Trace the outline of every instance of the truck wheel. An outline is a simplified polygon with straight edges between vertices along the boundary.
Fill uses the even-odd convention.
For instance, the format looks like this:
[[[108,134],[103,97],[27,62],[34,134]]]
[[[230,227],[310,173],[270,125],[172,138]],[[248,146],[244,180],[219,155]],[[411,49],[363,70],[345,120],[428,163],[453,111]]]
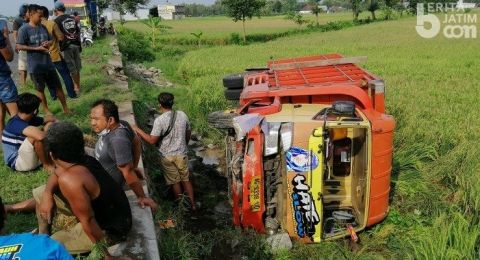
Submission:
[[[228,100],[239,100],[240,98],[241,92],[242,94],[243,89],[226,89],[224,92],[225,98]]]
[[[261,67],[263,68],[248,68],[244,71],[252,73],[267,71],[270,69],[266,67]]]
[[[233,118],[237,116],[239,116],[239,114],[235,113],[229,113],[225,111],[217,111],[209,114],[207,120],[210,125],[218,129],[228,129],[233,128]]]
[[[223,80],[223,84],[225,88],[230,89],[243,89],[244,85],[244,73],[239,73],[235,74],[230,74],[224,77]]]

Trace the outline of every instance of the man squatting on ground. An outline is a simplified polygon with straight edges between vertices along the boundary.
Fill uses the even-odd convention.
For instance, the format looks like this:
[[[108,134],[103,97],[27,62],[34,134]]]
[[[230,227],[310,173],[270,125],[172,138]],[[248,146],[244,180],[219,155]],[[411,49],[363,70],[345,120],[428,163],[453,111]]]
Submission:
[[[123,190],[103,168],[97,160],[85,154],[83,135],[80,129],[70,122],[57,122],[50,127],[44,139],[46,151],[55,165],[54,173],[50,175],[46,185],[33,190],[40,233],[50,234],[52,217],[70,219],[74,216],[73,221],[62,227],[57,227],[61,230],[50,236],[64,245],[71,254],[89,253],[97,242],[107,254],[105,246],[117,243],[125,240],[132,225],[132,217],[129,202]]]
[[[4,105],[8,110],[10,116],[14,116],[18,111],[16,103],[17,98],[18,94],[16,86],[11,77],[11,72],[10,68],[7,63],[7,61],[12,61],[14,57],[12,46],[10,45],[8,33],[8,26],[0,33],[0,104],[1,108],[0,117],[0,132],[3,131],[5,122],[5,112]]]
[[[105,99],[101,99],[93,103],[91,108],[90,119],[92,130],[100,136],[95,147],[95,157],[115,181],[122,187],[127,184],[137,196],[139,205],[143,208],[146,206],[150,207],[154,212],[157,208],[157,205],[155,201],[145,195],[141,181],[138,175],[142,176],[142,173],[137,170],[139,160],[142,150],[140,139],[135,134],[128,123],[119,119],[118,107],[113,101]]]
[[[171,185],[176,199],[179,200],[185,191],[190,201],[192,211],[196,211],[193,188],[189,178],[188,160],[187,151],[187,145],[191,135],[191,130],[188,118],[184,112],[172,110],[174,102],[174,96],[170,93],[163,92],[159,94],[158,99],[162,115],[156,118],[150,135],[146,133],[135,125],[132,126],[135,132],[144,140],[149,143],[154,145],[158,144],[160,155],[160,160],[163,170],[164,177],[167,185]]]
[[[69,113],[70,111],[67,106],[62,86],[49,54],[49,50],[52,39],[45,26],[41,25],[41,19],[43,16],[43,12],[41,6],[35,5],[28,5],[29,23],[24,25],[19,29],[17,43],[17,49],[27,51],[27,55],[28,71],[37,91],[37,93],[41,100],[44,110],[46,114],[52,114],[50,113],[44,91],[46,84],[51,89],[55,89],[56,94],[62,105],[64,113]]]

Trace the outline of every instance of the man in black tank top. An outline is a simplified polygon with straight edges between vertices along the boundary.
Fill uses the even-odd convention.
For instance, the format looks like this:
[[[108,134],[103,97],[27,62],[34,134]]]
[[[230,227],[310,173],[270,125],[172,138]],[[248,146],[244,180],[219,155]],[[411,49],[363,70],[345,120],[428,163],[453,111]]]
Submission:
[[[50,175],[46,187],[43,192],[40,205],[37,211],[39,222],[39,232],[44,233],[48,232],[48,225],[51,221],[50,214],[41,209],[48,208],[55,202],[57,215],[75,216],[73,224],[53,234],[52,238],[62,243],[72,255],[91,251],[95,244],[103,245],[120,241],[125,239],[132,225],[132,217],[128,199],[123,191],[105,171],[97,160],[84,154],[84,146],[83,135],[80,129],[71,123],[59,122],[52,125],[45,136],[44,143],[47,151],[56,166],[55,173]],[[47,192],[55,189],[51,187],[59,187],[59,196],[53,196]],[[40,192],[34,190],[34,196]]]

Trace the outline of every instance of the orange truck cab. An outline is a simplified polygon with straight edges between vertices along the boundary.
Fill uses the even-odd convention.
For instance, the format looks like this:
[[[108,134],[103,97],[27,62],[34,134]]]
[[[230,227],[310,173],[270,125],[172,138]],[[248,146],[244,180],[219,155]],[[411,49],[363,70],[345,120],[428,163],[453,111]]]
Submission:
[[[233,221],[235,225],[254,229],[258,232],[272,234],[286,231],[291,238],[307,243],[314,243],[351,235],[383,220],[387,216],[389,205],[390,177],[392,166],[394,120],[392,116],[385,114],[385,85],[383,80],[356,65],[365,57],[345,58],[337,53],[317,56],[271,61],[266,68],[254,69],[224,78],[226,98],[239,101],[239,107],[233,111],[223,112],[222,116],[230,120],[218,120],[218,113],[210,119],[213,125],[227,130],[226,145],[227,174],[233,211]]]

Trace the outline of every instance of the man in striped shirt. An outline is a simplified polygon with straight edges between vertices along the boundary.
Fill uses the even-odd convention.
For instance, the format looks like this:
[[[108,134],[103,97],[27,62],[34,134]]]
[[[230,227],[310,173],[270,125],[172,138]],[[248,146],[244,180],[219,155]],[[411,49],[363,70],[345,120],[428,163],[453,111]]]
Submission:
[[[30,93],[24,93],[18,96],[17,107],[18,105],[18,114],[12,117],[8,122],[2,134],[2,139],[4,159],[5,163],[11,168],[16,171],[30,171],[36,169],[42,164],[48,171],[51,164],[47,163],[46,156],[44,152],[42,141],[46,133],[40,128],[43,124],[45,131],[49,124],[57,120],[51,116],[44,118],[37,116],[40,104],[40,100],[37,96]]]

